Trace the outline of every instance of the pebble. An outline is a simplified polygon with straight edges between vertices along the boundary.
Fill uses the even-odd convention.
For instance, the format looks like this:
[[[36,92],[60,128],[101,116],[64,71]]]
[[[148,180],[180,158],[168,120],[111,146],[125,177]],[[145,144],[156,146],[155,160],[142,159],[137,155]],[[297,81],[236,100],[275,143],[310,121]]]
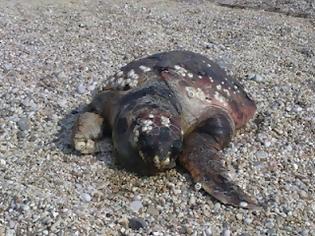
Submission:
[[[80,94],[84,94],[86,91],[86,87],[82,84],[80,84],[77,88],[77,92]]]
[[[272,144],[270,141],[266,140],[264,141],[263,142],[264,146],[266,147],[270,147]]]
[[[294,163],[292,164],[294,169],[297,170],[298,170],[299,167],[298,164]]]
[[[224,229],[222,233],[223,236],[231,236],[231,231],[228,229]]]
[[[11,70],[13,67],[13,65],[9,63],[5,63],[7,64],[4,64],[4,69],[7,70]]]
[[[130,207],[134,212],[138,212],[143,206],[142,202],[138,200],[134,201],[133,201],[130,203]]]
[[[196,198],[192,195],[189,200],[189,204],[191,205],[195,205],[196,203]]]
[[[91,195],[87,193],[82,193],[81,196],[80,195],[82,201],[86,202],[90,202],[92,199]]]
[[[5,236],[15,236],[16,234],[15,230],[11,229],[7,229],[6,232]]]
[[[221,205],[220,202],[216,202],[218,203],[215,203],[214,207],[214,211],[217,212],[221,209]]]
[[[30,123],[28,118],[26,117],[24,117],[20,119],[17,124],[18,126],[21,131],[25,131],[29,129],[30,128],[30,124],[28,123]]]
[[[0,166],[5,167],[6,165],[6,161],[4,159],[0,159]]]
[[[307,199],[308,197],[308,196],[307,192],[303,190],[299,190],[298,192],[301,198],[303,199]]]
[[[146,223],[144,220],[145,219],[139,218],[130,218],[129,221],[129,228],[133,229],[134,230],[139,230],[141,228],[145,228],[147,224]]]
[[[259,159],[267,159],[268,157],[268,153],[267,153],[263,151],[259,151],[257,152],[256,152],[255,156]]]
[[[244,219],[244,223],[248,225],[252,223],[253,219],[249,217],[247,217]]]
[[[186,225],[185,228],[186,233],[189,235],[193,234],[194,230],[193,232],[193,229],[191,225]]]
[[[249,80],[252,80],[256,82],[263,82],[264,80],[264,79],[261,75],[257,74],[249,74],[248,77]]]
[[[91,91],[95,90],[96,86],[97,85],[93,83],[93,84],[88,86],[88,90]]]
[[[124,217],[123,217],[117,222],[120,224],[125,228],[127,228],[129,226],[129,222],[128,218]]]
[[[196,183],[194,186],[194,187],[196,191],[200,191],[202,187],[201,183]]]
[[[243,219],[243,215],[241,213],[237,213],[236,215],[236,219],[241,220]]]
[[[152,206],[149,206],[147,210],[147,213],[153,216],[158,216],[159,214],[159,210]]]
[[[212,229],[211,231],[211,227],[209,227],[203,231],[203,236],[212,236],[213,234]]]

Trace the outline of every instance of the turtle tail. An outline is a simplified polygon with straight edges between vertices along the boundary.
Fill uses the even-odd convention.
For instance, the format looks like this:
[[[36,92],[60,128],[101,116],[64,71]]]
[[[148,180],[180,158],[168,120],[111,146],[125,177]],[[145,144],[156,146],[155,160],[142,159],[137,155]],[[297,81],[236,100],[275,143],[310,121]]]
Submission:
[[[252,209],[258,207],[257,203],[228,177],[226,167],[223,165],[222,160],[218,153],[220,147],[212,136],[208,134],[196,132],[191,134],[186,138],[185,143],[186,147],[179,159],[180,164],[189,171],[194,181],[201,184],[202,188],[208,193],[222,203],[244,208]]]

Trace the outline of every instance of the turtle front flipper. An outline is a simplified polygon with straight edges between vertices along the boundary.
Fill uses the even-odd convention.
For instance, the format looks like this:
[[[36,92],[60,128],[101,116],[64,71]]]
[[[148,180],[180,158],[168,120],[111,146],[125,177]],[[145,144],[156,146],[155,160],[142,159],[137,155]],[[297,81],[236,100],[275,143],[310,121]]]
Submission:
[[[222,203],[245,208],[256,208],[257,206],[256,202],[231,180],[227,174],[227,170],[223,163],[218,151],[223,148],[230,139],[233,129],[228,126],[228,120],[223,116],[218,116],[208,120],[205,125],[199,128],[185,139],[185,148],[182,154],[179,158],[179,162],[185,169],[189,171],[194,181],[201,184],[201,185],[204,190]]]
[[[103,135],[103,118],[99,115],[95,113],[91,112],[85,112],[80,114],[75,124],[73,129],[72,140],[74,148],[78,151],[83,154],[90,154],[100,152],[98,143],[99,143]]]

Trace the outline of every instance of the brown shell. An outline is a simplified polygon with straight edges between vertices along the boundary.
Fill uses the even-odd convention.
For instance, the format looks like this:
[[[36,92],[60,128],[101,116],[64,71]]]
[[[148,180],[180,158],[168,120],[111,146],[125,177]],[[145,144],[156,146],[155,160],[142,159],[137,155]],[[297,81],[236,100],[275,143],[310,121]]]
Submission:
[[[239,82],[229,76],[224,69],[223,69],[214,62],[199,54],[187,51],[172,51],[152,55],[132,62],[123,67],[113,76],[104,82],[102,90],[113,90],[124,91],[128,93],[133,91],[135,88],[139,89],[147,82],[153,80],[164,80],[176,95],[182,107],[183,129],[185,133],[190,131],[196,127],[199,123],[206,119],[219,109],[226,111],[234,122],[236,128],[243,126],[253,115],[256,109],[255,103],[250,99]]]

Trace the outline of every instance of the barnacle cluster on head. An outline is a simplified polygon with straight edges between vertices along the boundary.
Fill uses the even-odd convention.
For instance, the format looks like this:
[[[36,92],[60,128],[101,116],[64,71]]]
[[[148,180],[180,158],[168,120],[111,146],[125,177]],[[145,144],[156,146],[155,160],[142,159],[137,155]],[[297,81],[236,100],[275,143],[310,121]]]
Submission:
[[[157,171],[161,170],[160,171],[174,167],[176,159],[181,150],[183,137],[182,132],[180,126],[180,122],[179,117],[175,116],[175,117],[168,113],[167,112],[163,113],[157,110],[153,110],[152,112],[145,112],[140,114],[136,119],[135,124],[133,128],[133,146],[138,149],[139,155],[143,162],[153,166]]]

